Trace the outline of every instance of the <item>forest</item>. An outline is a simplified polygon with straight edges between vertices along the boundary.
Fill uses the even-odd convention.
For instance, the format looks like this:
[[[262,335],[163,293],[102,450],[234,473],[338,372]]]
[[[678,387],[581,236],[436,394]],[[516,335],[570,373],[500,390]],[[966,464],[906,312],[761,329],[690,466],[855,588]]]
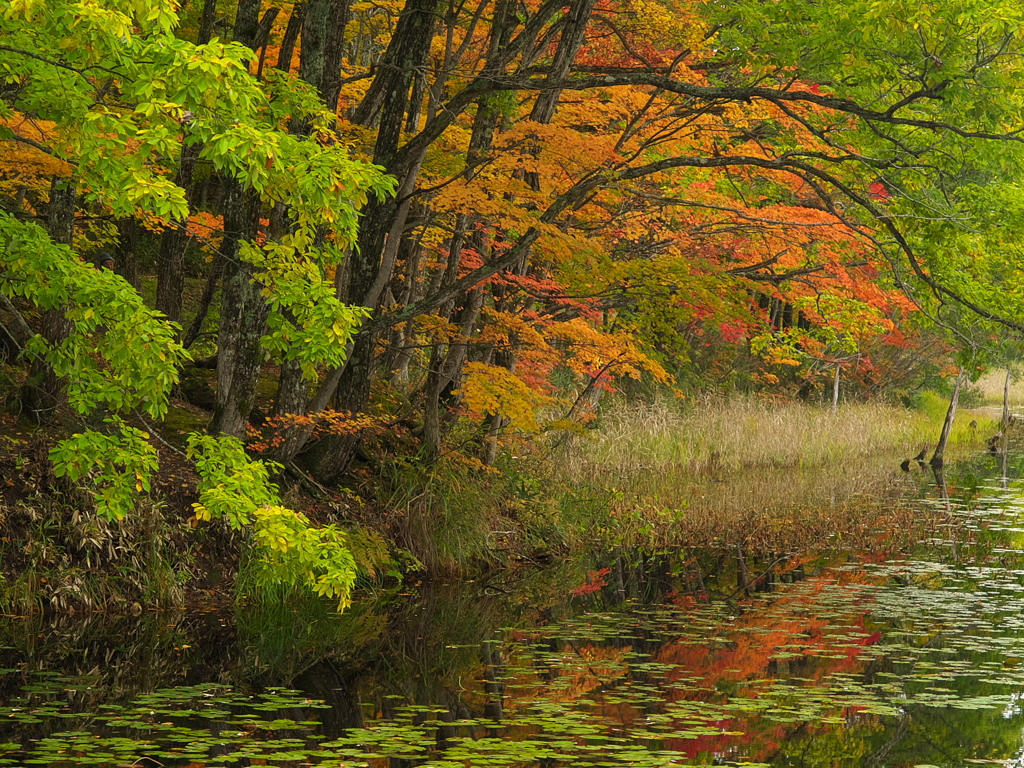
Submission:
[[[310,589],[345,606],[358,579],[409,569],[443,570],[496,557],[495,526],[519,532],[518,554],[563,549],[574,535],[550,532],[569,502],[606,507],[622,495],[614,480],[585,498],[579,486],[558,497],[546,474],[568,444],[583,451],[608,402],[669,402],[674,409],[730,392],[835,410],[839,400],[909,406],[921,391],[1013,362],[1024,323],[1022,29],[1024,6],[1008,0],[822,0],[372,0],[0,0],[0,502],[4,578],[32,593],[35,556],[12,532],[50,521],[64,542],[63,569],[93,550],[150,575],[128,601],[176,600],[153,587],[153,568],[181,566],[147,549],[157,540],[181,542],[192,573],[217,574],[242,556],[250,591]],[[419,543],[475,526],[482,531],[461,554]],[[466,516],[493,503],[502,515],[482,520]]]

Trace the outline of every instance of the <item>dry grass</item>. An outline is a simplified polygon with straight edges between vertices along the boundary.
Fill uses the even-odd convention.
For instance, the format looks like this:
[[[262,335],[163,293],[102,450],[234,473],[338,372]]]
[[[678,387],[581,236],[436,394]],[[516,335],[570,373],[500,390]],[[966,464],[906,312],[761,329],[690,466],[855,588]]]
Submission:
[[[858,457],[897,453],[912,455],[938,431],[929,417],[906,409],[882,405],[847,404],[833,414],[829,410],[804,404],[768,402],[754,398],[734,398],[710,401],[683,410],[662,402],[618,407],[608,412],[592,439],[579,442],[570,458],[574,472],[598,471],[628,476],[640,472],[685,470],[689,475],[757,468],[836,466]]]
[[[981,391],[985,406],[1002,407],[1005,378],[1005,370],[992,370],[985,374],[974,386]],[[1024,406],[1024,375],[1019,373],[1011,378],[1011,384],[1009,392],[1009,399],[1011,410],[1021,410]]]
[[[947,403],[937,396],[928,397],[923,412],[882,405],[845,404],[836,412],[805,404],[775,403],[749,398],[708,401],[684,410],[668,404],[622,406],[609,412],[591,438],[578,440],[559,461],[560,482],[616,490],[616,501],[593,527],[597,536],[607,530],[623,542],[661,546],[683,543],[689,546],[720,546],[723,542],[767,550],[830,546],[865,545],[883,530],[900,532],[916,514],[900,501],[916,498],[932,478],[913,461],[909,474],[900,470],[900,463],[937,438]],[[946,459],[966,450],[979,449],[992,426],[982,416],[964,413],[957,419]],[[905,537],[885,535],[890,545],[901,546]],[[968,426],[973,418],[982,422],[975,428]]]

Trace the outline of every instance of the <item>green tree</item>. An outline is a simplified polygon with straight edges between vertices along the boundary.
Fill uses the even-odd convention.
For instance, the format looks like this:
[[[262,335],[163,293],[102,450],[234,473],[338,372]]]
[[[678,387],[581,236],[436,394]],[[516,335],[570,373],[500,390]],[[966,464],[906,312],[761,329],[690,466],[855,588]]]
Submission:
[[[310,88],[281,74],[259,83],[247,70],[253,51],[241,45],[214,40],[200,46],[174,37],[177,18],[172,2],[41,2],[14,0],[0,3],[0,113],[2,137],[64,161],[74,177],[61,185],[79,189],[82,204],[110,215],[173,226],[191,213],[175,161],[208,163],[253,210],[282,203],[291,212],[288,232],[261,243],[254,229],[235,228],[228,260],[245,281],[238,289],[265,302],[268,332],[256,338],[276,360],[295,360],[310,378],[318,365],[339,365],[362,312],[336,300],[327,272],[355,236],[357,211],[370,196],[385,197],[393,183],[376,167],[354,160],[332,134],[333,118]],[[137,414],[160,418],[167,412],[169,392],[187,355],[176,340],[180,327],[146,305],[136,291],[116,274],[95,269],[74,251],[72,237],[61,237],[0,208],[0,288],[11,310],[26,306],[63,314],[61,332],[37,334],[27,345],[27,353],[51,368],[71,409],[83,417],[106,418],[106,430],[87,430],[55,446],[52,455],[58,474],[95,483],[97,512],[110,518],[130,514],[136,494],[147,490],[155,453],[145,434],[124,421]],[[307,579],[318,592],[346,601],[354,570],[340,530],[311,528],[304,517],[281,507],[263,465],[249,460],[231,436],[195,438],[190,450],[204,476],[197,511],[206,517],[230,513],[233,526],[251,526],[256,547],[266,565],[263,581]],[[225,333],[220,351],[240,364],[258,365],[264,351],[232,343]],[[308,137],[286,131],[288,119],[306,120],[313,128]],[[245,427],[235,407],[224,431],[236,435]],[[62,197],[53,193],[48,204],[53,213]],[[45,126],[41,135],[18,126]],[[35,324],[31,314],[20,319],[29,327]]]

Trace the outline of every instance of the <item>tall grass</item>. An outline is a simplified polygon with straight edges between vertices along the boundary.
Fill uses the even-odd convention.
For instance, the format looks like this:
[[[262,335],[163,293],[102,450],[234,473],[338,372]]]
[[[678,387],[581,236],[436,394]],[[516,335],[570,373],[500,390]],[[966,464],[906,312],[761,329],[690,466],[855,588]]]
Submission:
[[[979,392],[985,406],[1002,408],[1006,371],[1001,369],[990,371],[980,378],[974,386]],[[1009,399],[1012,411],[1015,406],[1019,410],[1024,404],[1024,374],[1018,371],[1011,378],[1009,393]]]
[[[894,452],[915,455],[923,443],[934,439],[934,425],[929,415],[887,405],[845,404],[834,414],[824,408],[798,403],[774,403],[750,397],[709,400],[684,409],[662,401],[643,404],[623,404],[608,411],[591,439],[577,442],[568,457],[573,472],[625,473],[682,469],[696,473],[764,467],[809,467],[841,463],[855,458]],[[967,434],[961,429],[956,437],[963,437]]]
[[[495,557],[493,531],[498,529],[497,519],[504,495],[504,486],[500,479],[481,475],[456,461],[444,457],[435,463],[421,461],[416,458],[397,458],[383,465],[378,478],[378,491],[383,508],[393,511],[394,517],[390,533],[399,545],[430,572],[457,573],[469,566],[490,562]]]
[[[819,546],[874,537],[878,524],[888,527],[899,517],[892,500],[917,495],[930,476],[913,461],[909,473],[900,470],[900,463],[936,440],[949,402],[938,395],[927,395],[917,411],[880,404],[844,404],[834,414],[828,409],[800,403],[774,403],[750,397],[711,399],[683,407],[673,403],[621,404],[608,410],[591,436],[577,439],[555,460],[554,486],[587,490],[587,497],[602,502],[590,504],[581,516],[571,504],[561,506],[569,527],[584,533],[579,538],[608,543],[647,546],[720,546],[722,542],[768,549]],[[959,449],[978,448],[994,425],[982,415],[962,413],[955,424],[947,459]]]
[[[184,525],[168,521],[161,506],[152,502],[141,502],[133,514],[120,521],[105,521],[70,498],[38,498],[8,506],[0,505],[0,589],[0,612],[29,613],[45,610],[70,611],[137,611],[144,607],[168,608],[184,605],[184,584],[189,575],[190,552],[182,536]]]

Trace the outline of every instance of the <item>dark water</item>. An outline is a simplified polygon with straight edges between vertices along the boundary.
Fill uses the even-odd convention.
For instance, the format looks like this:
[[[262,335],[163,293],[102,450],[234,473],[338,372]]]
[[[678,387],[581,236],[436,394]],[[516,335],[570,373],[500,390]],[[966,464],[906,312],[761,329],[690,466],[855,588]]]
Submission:
[[[1017,461],[1004,482],[995,460],[983,457],[947,471],[945,494],[923,473],[913,478],[941,521],[929,539],[894,560],[869,551],[737,557],[735,550],[620,553],[540,570],[507,573],[485,582],[369,594],[340,618],[315,605],[263,611],[152,614],[118,621],[74,618],[0,620],[0,765],[105,766],[376,766],[391,768],[726,765],[823,767],[1024,765],[1024,504]]]

